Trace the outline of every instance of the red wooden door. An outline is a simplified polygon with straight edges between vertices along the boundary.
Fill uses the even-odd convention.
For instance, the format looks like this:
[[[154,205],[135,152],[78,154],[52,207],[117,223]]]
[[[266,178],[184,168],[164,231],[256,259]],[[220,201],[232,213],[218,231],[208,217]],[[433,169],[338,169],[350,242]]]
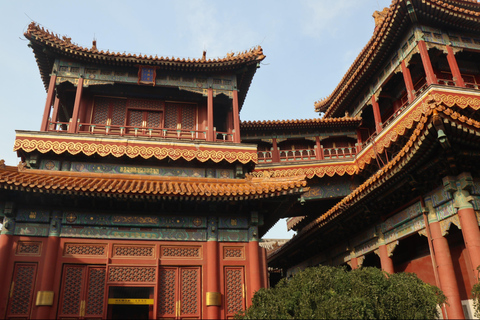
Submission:
[[[244,267],[226,267],[224,279],[225,279],[225,317],[228,319],[232,319],[237,312],[245,309],[245,284]]]
[[[159,272],[158,297],[158,317],[164,319],[199,319],[201,316],[201,304],[200,267],[160,267]]]
[[[58,318],[79,319],[102,319],[104,315],[106,271],[104,266],[67,265],[65,265],[62,281],[60,299],[58,313]]]
[[[31,309],[34,291],[37,269],[37,263],[16,263],[13,276],[7,310],[7,318],[29,318]]]
[[[129,110],[128,121],[129,133],[133,133],[145,135],[161,134],[158,130],[155,131],[153,130],[161,128],[162,122],[162,112],[156,111],[134,110]]]

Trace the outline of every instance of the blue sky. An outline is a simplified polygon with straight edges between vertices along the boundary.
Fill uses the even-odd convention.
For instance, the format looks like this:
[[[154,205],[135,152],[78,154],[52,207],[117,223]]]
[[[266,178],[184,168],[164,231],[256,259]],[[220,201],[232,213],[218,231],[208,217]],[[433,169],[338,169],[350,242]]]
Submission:
[[[64,1],[7,1],[0,2],[0,71],[0,159],[4,159],[8,165],[16,165],[20,161],[12,150],[16,130],[38,130],[40,126],[46,95],[33,54],[23,34],[32,20],[57,34],[71,37],[73,43],[89,48],[96,37],[99,50],[165,56],[200,58],[204,49],[208,58],[224,57],[228,52],[241,52],[258,45],[262,46],[266,58],[254,78],[240,116],[241,120],[310,119],[318,116],[314,111],[314,102],[327,96],[331,93],[372,35],[374,28],[373,12],[390,5],[391,0],[363,0],[231,1],[207,1],[203,0],[179,1]],[[282,221],[265,236],[272,238],[291,237]]]

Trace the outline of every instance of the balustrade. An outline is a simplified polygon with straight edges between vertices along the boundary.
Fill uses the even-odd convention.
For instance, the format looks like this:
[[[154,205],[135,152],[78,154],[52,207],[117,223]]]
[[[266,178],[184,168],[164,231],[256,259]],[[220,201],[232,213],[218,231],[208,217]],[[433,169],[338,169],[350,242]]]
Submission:
[[[220,132],[215,130],[214,133],[214,134],[216,141],[227,142],[233,142],[233,138],[234,134],[232,133],[224,132]]]
[[[125,126],[100,124],[80,123],[78,129],[78,133],[83,134],[101,134],[115,136],[153,137],[160,138],[184,139],[193,140],[206,140],[206,131],[196,130],[171,129],[135,126]],[[66,122],[50,122],[49,131],[63,132],[67,132],[69,127],[70,123]],[[221,136],[215,141],[233,141],[233,135],[225,133],[219,132],[217,133]]]
[[[279,150],[279,154],[280,162],[306,161],[311,160],[316,160],[316,149],[296,149],[294,150]],[[350,147],[324,148],[322,150],[324,155],[324,159],[328,160],[350,158],[355,157],[356,153],[356,146]],[[273,162],[273,151],[257,151],[258,159],[258,163],[269,163]]]
[[[261,163],[268,163],[273,161],[273,156],[272,151],[259,151],[257,152],[258,158],[258,162]]]
[[[354,147],[337,147],[335,148],[321,148],[323,149],[324,159],[339,159],[355,157],[356,153],[356,148]]]
[[[279,150],[280,161],[282,162],[287,161],[295,161],[310,160],[314,160],[316,159],[315,150],[313,149],[297,149],[295,150]]]

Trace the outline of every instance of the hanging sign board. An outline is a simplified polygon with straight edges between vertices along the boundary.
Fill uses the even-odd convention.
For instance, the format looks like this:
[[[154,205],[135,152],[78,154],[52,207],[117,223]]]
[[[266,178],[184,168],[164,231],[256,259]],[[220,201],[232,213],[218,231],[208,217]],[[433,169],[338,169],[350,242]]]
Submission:
[[[154,303],[154,299],[138,299],[120,298],[109,298],[108,300],[108,304],[111,305],[153,305]]]

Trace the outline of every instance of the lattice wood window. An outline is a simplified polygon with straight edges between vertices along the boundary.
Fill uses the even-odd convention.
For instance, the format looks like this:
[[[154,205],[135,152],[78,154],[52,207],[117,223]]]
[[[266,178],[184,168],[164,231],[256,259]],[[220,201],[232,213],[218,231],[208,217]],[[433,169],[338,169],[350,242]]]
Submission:
[[[64,256],[75,256],[79,255],[84,256],[91,256],[96,258],[99,256],[106,256],[107,252],[107,244],[84,244],[70,243],[66,243],[64,250]]]
[[[161,249],[161,258],[172,258],[170,259],[177,258],[193,258],[193,259],[197,258],[197,259],[202,257],[202,251],[200,246],[162,246]]]
[[[199,319],[201,315],[201,298],[200,267],[160,267],[159,272],[158,299],[158,318],[182,318]]]
[[[126,245],[114,245],[113,250],[113,257],[136,257],[153,258],[155,255],[155,246],[151,245],[152,246],[146,246]]]
[[[128,266],[110,266],[108,273],[108,281],[111,282],[156,282],[156,267]]]
[[[19,255],[41,255],[42,242],[19,241],[16,250],[16,254]]]
[[[129,110],[127,124],[130,128],[130,130],[137,128],[138,129],[157,129],[163,127],[162,123],[163,119],[163,113],[159,111],[142,110],[138,110],[134,109],[135,110]]]
[[[245,309],[245,300],[244,271],[243,267],[226,267],[225,270],[225,312],[226,318],[233,318],[234,314],[239,311]]]
[[[8,302],[7,314],[7,318],[16,317],[21,317],[28,318],[30,313],[34,292],[37,268],[37,263],[16,263],[14,271],[13,280],[10,288],[10,298]]]
[[[244,253],[244,248],[242,247],[224,247],[223,252],[223,258],[227,260],[242,260],[245,258]]]
[[[83,318],[102,318],[104,315],[104,307],[106,280],[106,270],[104,266],[65,265],[62,280],[60,299],[58,313],[58,317],[62,318],[66,317],[74,319]]]
[[[173,129],[194,130],[196,129],[196,112],[197,110],[196,105],[189,104],[175,103],[167,103],[165,109],[165,128]]]
[[[113,98],[101,97],[96,97],[94,102],[94,106],[92,122],[94,124],[102,125],[125,126],[125,120],[127,103],[126,99]]]

